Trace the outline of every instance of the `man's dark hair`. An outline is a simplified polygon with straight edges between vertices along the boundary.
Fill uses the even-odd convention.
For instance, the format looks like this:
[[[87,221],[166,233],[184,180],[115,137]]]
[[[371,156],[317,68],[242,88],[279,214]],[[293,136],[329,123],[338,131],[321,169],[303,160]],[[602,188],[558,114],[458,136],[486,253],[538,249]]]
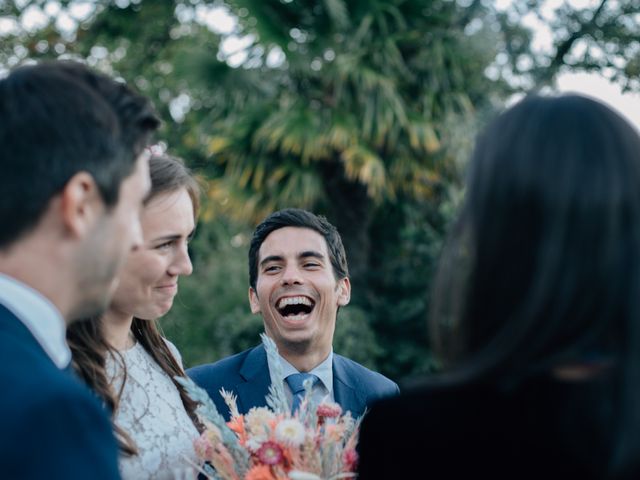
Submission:
[[[149,141],[150,134],[158,127],[159,121],[149,101],[126,86],[77,62],[65,61],[52,61],[17,68],[6,78],[0,80],[0,222],[0,248],[6,247],[35,226],[52,198],[61,191],[70,179],[79,172],[84,171],[92,175],[107,206],[114,206],[117,202],[120,185],[131,173],[136,160]]]
[[[250,286],[255,290],[257,281],[259,254],[260,247],[268,235],[274,231],[286,227],[307,228],[317,232],[325,239],[328,248],[330,259],[336,279],[342,279],[348,277],[348,269],[345,251],[341,238],[336,228],[323,216],[316,215],[303,209],[287,208],[273,213],[256,227],[251,242],[249,252],[249,276]]]

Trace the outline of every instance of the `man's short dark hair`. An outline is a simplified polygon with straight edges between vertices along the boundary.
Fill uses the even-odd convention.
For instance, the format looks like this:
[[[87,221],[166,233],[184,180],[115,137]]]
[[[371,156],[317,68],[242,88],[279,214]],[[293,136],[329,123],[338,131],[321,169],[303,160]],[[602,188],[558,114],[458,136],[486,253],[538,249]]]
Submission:
[[[149,141],[150,134],[158,127],[159,121],[149,101],[126,86],[77,62],[65,61],[51,61],[17,68],[6,78],[0,80],[0,233],[0,248],[6,247],[35,226],[52,198],[61,191],[73,175],[84,170],[92,175],[107,206],[116,205],[121,182],[131,174],[136,160]]]
[[[286,227],[308,228],[319,233],[326,241],[334,275],[338,280],[348,277],[348,269],[345,251],[341,238],[336,228],[323,216],[317,215],[303,209],[287,208],[273,213],[257,226],[252,237],[249,252],[249,277],[250,285],[255,291],[258,274],[259,250],[266,237],[275,230]]]

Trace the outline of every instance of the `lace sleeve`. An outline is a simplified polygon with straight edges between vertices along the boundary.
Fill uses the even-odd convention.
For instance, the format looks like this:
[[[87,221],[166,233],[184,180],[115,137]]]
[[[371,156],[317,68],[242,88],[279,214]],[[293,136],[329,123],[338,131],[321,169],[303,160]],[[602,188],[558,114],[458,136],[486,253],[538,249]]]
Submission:
[[[176,473],[189,469],[198,462],[193,446],[193,440],[198,437],[198,432],[185,409],[179,392],[169,375],[157,364],[139,342],[134,347],[122,353],[127,371],[126,380],[114,419],[117,424],[129,434],[138,449],[138,455],[120,458],[120,469],[123,480],[151,479],[156,480],[171,480],[187,478],[195,478],[195,474],[189,477]],[[180,360],[179,354],[173,344],[166,342],[176,360]]]

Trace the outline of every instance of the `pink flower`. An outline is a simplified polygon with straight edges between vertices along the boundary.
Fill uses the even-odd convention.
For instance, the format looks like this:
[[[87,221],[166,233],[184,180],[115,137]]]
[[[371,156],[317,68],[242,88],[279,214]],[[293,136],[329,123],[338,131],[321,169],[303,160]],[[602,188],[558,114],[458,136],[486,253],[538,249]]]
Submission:
[[[339,404],[331,402],[324,402],[317,407],[317,413],[318,417],[331,418],[336,418],[340,416],[342,412],[342,409]]]
[[[259,459],[263,464],[270,465],[278,465],[283,461],[284,457],[284,453],[282,447],[277,443],[272,441],[268,441],[263,443],[259,450],[257,451],[257,455]]]
[[[358,460],[358,455],[355,449],[349,448],[344,451],[343,456],[343,462],[348,472],[349,471],[355,471],[357,466]]]
[[[194,449],[199,458],[206,459],[210,459],[213,453],[213,447],[208,432],[204,431],[199,437],[194,440]]]

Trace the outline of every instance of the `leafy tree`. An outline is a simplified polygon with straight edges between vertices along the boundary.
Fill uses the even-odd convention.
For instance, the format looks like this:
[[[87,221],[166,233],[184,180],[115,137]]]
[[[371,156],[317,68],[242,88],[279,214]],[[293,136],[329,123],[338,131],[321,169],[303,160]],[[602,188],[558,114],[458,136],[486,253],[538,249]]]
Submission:
[[[640,0],[615,1],[611,0],[596,0],[588,2],[564,1],[559,4],[550,1],[514,0],[509,8],[495,13],[495,17],[502,33],[502,39],[499,47],[503,54],[496,64],[502,75],[516,80],[520,88],[527,90],[552,86],[559,73],[570,71],[596,72],[621,85],[624,90],[638,91],[640,87]],[[538,46],[534,37],[533,26],[540,30]]]
[[[453,161],[445,146],[453,142],[446,127],[455,118],[474,113],[474,105],[485,102],[491,84],[482,73],[495,55],[487,30],[465,36],[463,10],[453,2],[352,1],[296,2],[236,0],[228,3],[240,19],[241,33],[254,39],[247,56],[255,61],[255,67],[244,69],[245,76],[255,80],[244,82],[231,91],[246,101],[235,105],[222,116],[210,115],[208,151],[224,169],[224,175],[212,182],[212,196],[226,201],[226,211],[254,223],[273,210],[287,206],[300,206],[325,212],[341,231],[348,253],[356,292],[366,290],[366,276],[371,253],[370,227],[378,206],[402,198],[438,201],[439,187],[454,177]],[[269,64],[269,57],[280,55],[280,65]],[[262,89],[253,89],[257,77],[262,80]],[[218,64],[211,65],[220,74]]]
[[[599,70],[628,89],[639,89],[639,0],[619,2],[601,0],[576,7],[567,2],[516,0],[501,10],[482,0],[235,0],[208,2],[195,0],[79,2],[75,1],[9,0],[0,3],[0,72],[26,60],[59,57],[79,58],[98,68],[129,80],[156,102],[165,123],[160,135],[171,151],[182,156],[207,179],[207,204],[193,248],[196,273],[182,282],[179,300],[165,323],[168,335],[180,346],[187,364],[213,360],[254,344],[262,323],[247,310],[246,242],[253,225],[272,210],[287,206],[302,206],[325,214],[339,227],[347,247],[354,284],[354,304],[340,312],[335,349],[397,378],[435,366],[427,351],[424,324],[430,278],[459,194],[459,178],[477,125],[512,92],[549,87],[560,71]],[[213,7],[231,13],[237,22],[222,34],[204,20]],[[537,46],[532,24],[548,29],[549,41],[545,49]],[[243,45],[235,52],[228,45],[234,38]],[[27,17],[41,19],[29,27]]]

